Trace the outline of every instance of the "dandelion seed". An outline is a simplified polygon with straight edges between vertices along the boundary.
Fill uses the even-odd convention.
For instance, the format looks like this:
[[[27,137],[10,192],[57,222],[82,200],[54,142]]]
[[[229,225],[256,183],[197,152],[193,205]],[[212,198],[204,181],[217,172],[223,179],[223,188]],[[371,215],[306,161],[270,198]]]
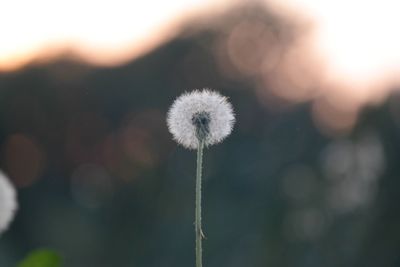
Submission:
[[[216,92],[205,89],[201,91],[196,90],[190,93],[182,94],[173,104],[167,116],[167,123],[170,131],[177,142],[190,149],[197,149],[196,189],[195,220],[196,248],[196,267],[202,267],[202,240],[204,236],[202,229],[201,216],[201,186],[203,149],[204,145],[212,145],[220,142],[231,133],[235,120],[232,107],[227,98],[222,96]]]
[[[167,116],[167,123],[170,131],[177,142],[190,149],[198,149],[198,137],[204,138],[204,142],[206,146],[215,144],[220,142],[231,133],[235,119],[232,107],[225,97],[216,92],[205,89],[201,91],[197,90],[184,94],[175,100]]]
[[[16,211],[18,207],[16,196],[16,192],[14,186],[10,182],[6,176],[0,171],[0,234],[7,230],[10,224],[14,217]]]

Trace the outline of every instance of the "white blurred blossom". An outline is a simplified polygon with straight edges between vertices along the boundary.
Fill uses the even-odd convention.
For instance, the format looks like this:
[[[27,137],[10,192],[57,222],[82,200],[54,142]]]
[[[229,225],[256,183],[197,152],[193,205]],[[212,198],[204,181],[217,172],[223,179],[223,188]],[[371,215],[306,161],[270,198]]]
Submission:
[[[13,219],[16,211],[18,207],[17,200],[16,191],[14,187],[10,182],[6,176],[0,171],[0,234],[8,229],[9,225]]]
[[[176,99],[169,111],[167,117],[167,122],[169,130],[172,134],[174,139],[183,146],[190,149],[196,149],[198,146],[198,139],[200,134],[205,141],[205,145],[212,145],[220,142],[231,133],[235,119],[232,106],[225,97],[214,91],[203,89],[202,91],[196,90],[192,92],[185,93]]]

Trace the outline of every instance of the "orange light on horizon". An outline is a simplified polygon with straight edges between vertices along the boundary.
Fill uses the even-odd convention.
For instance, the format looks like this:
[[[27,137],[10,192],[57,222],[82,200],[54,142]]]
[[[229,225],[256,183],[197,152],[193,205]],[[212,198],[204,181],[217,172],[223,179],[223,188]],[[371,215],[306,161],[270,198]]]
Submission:
[[[149,51],[153,48],[177,34],[185,21],[195,16],[216,14],[242,2],[238,0],[204,0],[136,1],[117,0],[113,1],[78,0],[60,1],[41,0],[33,1],[14,0],[3,3],[0,19],[0,70],[12,70],[20,67],[36,58],[45,59],[59,55],[63,51],[69,51],[92,63],[106,65],[114,65],[122,63]],[[342,98],[351,97],[359,105],[369,101],[383,98],[388,91],[382,88],[390,88],[400,83],[400,38],[396,28],[400,23],[400,17],[396,14],[400,7],[400,2],[391,0],[374,1],[350,0],[290,0],[286,1],[272,0],[258,0],[267,3],[267,8],[274,8],[287,17],[294,16],[304,18],[312,23],[311,31],[304,34],[302,45],[308,53],[299,55],[304,62],[295,65],[309,67],[310,77],[316,71],[320,87],[329,88],[327,94],[339,94]],[[252,51],[258,53],[253,59],[240,54],[243,46],[238,37],[246,24],[231,35],[228,54],[240,68],[248,74],[254,74],[258,68],[270,69],[274,67],[280,51],[276,50],[263,51],[263,44],[268,44],[269,49],[275,49],[273,36],[266,31],[261,31],[263,37],[258,39],[258,28],[251,29],[244,37],[244,43],[248,38],[257,40],[252,45],[261,44]],[[279,92],[282,84],[292,89],[292,82],[306,89],[306,93],[299,92],[302,99],[314,94],[312,79],[305,81],[301,73],[282,64],[289,77],[282,76],[280,81],[274,80]],[[313,59],[317,58],[318,64],[310,63]],[[269,57],[261,63],[260,58]],[[290,67],[291,57],[286,61]]]
[[[65,50],[72,51],[92,63],[111,65],[120,63],[136,55],[144,53],[175,34],[183,20],[210,10],[216,11],[226,6],[227,0],[210,1],[206,0],[138,1],[117,0],[113,1],[78,0],[60,1],[41,0],[33,1],[16,0],[3,2],[0,20],[0,70],[12,70],[22,66],[37,57],[51,57]]]
[[[330,87],[333,83],[337,87],[345,88],[346,94],[357,99],[362,102],[370,101],[374,98],[382,98],[382,94],[388,93],[383,90],[400,83],[400,36],[398,32],[400,3],[399,1],[387,0],[378,1],[368,0],[339,0],[333,1],[325,0],[292,0],[283,2],[273,1],[276,6],[289,12],[299,14],[313,22],[313,28],[309,38],[309,43],[317,56],[325,63],[324,76]]]
[[[307,88],[294,84],[289,84],[289,90],[284,90],[290,80],[285,76],[282,84],[275,84],[278,80],[274,75],[272,82],[266,83],[275,96],[282,97],[288,101],[298,101],[313,100],[312,114],[315,125],[321,132],[329,136],[347,135],[352,130],[356,123],[362,107],[367,104],[381,104],[392,91],[398,89],[400,85],[400,36],[397,28],[400,23],[400,18],[397,13],[400,8],[400,2],[391,0],[376,1],[372,0],[290,0],[286,1],[272,0],[263,0],[279,13],[291,16],[306,22],[307,26],[312,25],[301,36],[300,41],[296,46],[304,57],[301,61],[307,65],[296,64],[295,69],[301,72],[300,81],[308,81],[303,74],[307,74],[308,65],[313,81],[310,85],[311,91],[306,100],[298,96],[307,92]],[[285,66],[280,74],[289,74],[290,68]]]

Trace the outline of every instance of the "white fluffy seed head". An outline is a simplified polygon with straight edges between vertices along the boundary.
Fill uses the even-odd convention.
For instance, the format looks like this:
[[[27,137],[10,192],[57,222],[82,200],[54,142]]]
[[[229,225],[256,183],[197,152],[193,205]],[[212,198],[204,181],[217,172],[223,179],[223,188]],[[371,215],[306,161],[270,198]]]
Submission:
[[[176,99],[169,111],[167,117],[167,122],[169,130],[172,134],[174,139],[185,147],[191,149],[197,149],[198,145],[198,130],[196,126],[196,119],[207,119],[207,133],[204,138],[205,141],[205,145],[212,145],[220,142],[231,133],[235,119],[232,106],[228,101],[227,98],[214,91],[204,89],[201,91],[197,90],[187,93],[185,93]]]
[[[18,207],[17,200],[16,191],[14,187],[10,182],[6,176],[0,171],[0,234],[7,230],[9,226],[15,215],[15,213]]]

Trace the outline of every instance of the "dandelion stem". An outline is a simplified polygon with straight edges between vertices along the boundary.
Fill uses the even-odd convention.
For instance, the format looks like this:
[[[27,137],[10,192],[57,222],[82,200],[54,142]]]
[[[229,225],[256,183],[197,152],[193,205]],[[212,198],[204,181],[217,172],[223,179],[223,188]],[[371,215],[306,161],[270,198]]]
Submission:
[[[196,182],[196,192],[195,222],[196,244],[196,267],[202,267],[202,240],[204,236],[202,231],[201,220],[201,190],[202,168],[202,162],[204,143],[204,138],[199,138],[199,145],[197,151],[197,159]]]

